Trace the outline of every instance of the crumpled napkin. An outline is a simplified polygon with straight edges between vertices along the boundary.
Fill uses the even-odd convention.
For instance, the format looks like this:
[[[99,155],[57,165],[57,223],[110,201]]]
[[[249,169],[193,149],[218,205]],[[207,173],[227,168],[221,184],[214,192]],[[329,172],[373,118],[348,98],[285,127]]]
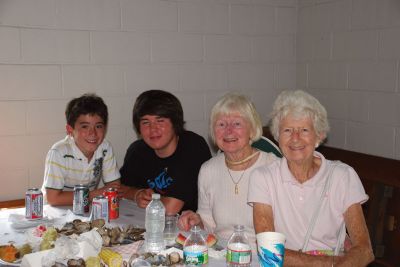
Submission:
[[[99,254],[101,250],[103,241],[101,236],[97,231],[96,229],[93,229],[89,231],[81,234],[80,235],[77,239],[80,242],[86,241],[89,245],[90,244],[92,250],[97,254]]]
[[[49,224],[53,224],[54,220],[47,217],[43,217],[42,219],[32,220],[27,220],[24,215],[18,214],[10,214],[8,219],[11,223],[11,227],[17,230],[20,230],[35,227],[41,224],[45,224],[45,225]]]
[[[47,257],[42,257],[41,261],[41,265],[46,267],[50,267],[54,265],[57,260],[60,261],[65,260],[63,259],[73,258],[79,253],[80,249],[80,247],[77,241],[66,236],[60,236],[55,242],[55,247],[45,256]]]
[[[102,239],[99,233],[93,228],[90,232],[83,233],[79,236],[75,238],[64,236],[59,237],[55,242],[55,246],[53,249],[29,254],[27,254],[23,257],[21,265],[23,267],[34,267],[41,266],[48,267],[52,266],[57,262],[63,262],[68,259],[75,258],[81,258],[86,259],[89,257],[98,255],[101,249],[102,243]]]

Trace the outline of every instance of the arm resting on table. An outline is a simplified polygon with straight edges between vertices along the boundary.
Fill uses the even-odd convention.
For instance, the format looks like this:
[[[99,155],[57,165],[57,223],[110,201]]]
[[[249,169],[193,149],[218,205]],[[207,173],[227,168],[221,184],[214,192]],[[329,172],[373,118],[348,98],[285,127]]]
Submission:
[[[55,206],[65,206],[72,205],[73,203],[73,191],[66,191],[55,189],[46,188],[47,201],[50,205]],[[89,200],[92,201],[92,200],[95,196],[102,195],[103,191],[108,188],[110,187],[114,187],[118,189],[119,189],[120,185],[120,179],[107,183],[104,187],[90,191],[89,194]]]
[[[174,215],[181,211],[184,205],[184,201],[181,200],[176,198],[170,197],[162,197],[161,200],[165,207],[167,216],[168,215]]]
[[[342,257],[338,257],[335,266],[350,266],[354,267],[359,266],[366,266],[375,259],[374,257],[369,236],[369,234],[364,217],[362,209],[361,204],[357,203],[352,205],[348,208],[344,214],[345,221],[346,225],[352,244],[350,250]]]
[[[309,255],[289,249],[285,249],[284,266],[309,267],[317,266],[320,267],[332,267],[333,257],[329,256],[317,256]],[[253,220],[256,234],[262,232],[275,231],[274,224],[272,207],[269,205],[261,203],[253,203]]]
[[[123,193],[122,197],[135,201],[140,208],[146,208],[149,203],[152,199],[152,193],[154,193],[153,189],[147,188],[148,189],[141,188],[143,189],[130,186],[121,185],[121,187],[124,193]],[[183,201],[172,197],[161,197],[161,200],[166,210],[166,214],[175,214],[181,211],[182,207],[183,207],[184,203]]]

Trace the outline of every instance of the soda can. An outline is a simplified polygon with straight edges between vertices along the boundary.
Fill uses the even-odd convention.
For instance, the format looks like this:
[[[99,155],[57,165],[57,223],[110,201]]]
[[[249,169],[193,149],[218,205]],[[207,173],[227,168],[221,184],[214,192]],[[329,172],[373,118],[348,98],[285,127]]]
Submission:
[[[89,190],[88,186],[81,184],[74,186],[74,194],[73,205],[73,213],[77,215],[83,215],[88,212],[89,212]]]
[[[108,188],[103,194],[108,200],[109,220],[111,220],[119,218],[119,204],[118,193],[117,189],[113,188]]]
[[[91,216],[92,220],[100,219],[104,219],[105,223],[109,221],[109,215],[108,217],[109,212],[108,207],[108,199],[104,196],[100,195],[95,197],[94,197],[92,201],[92,214]]]
[[[37,188],[30,188],[32,189],[28,189],[25,195],[25,215],[26,219],[31,220],[42,219],[43,217],[43,193]]]

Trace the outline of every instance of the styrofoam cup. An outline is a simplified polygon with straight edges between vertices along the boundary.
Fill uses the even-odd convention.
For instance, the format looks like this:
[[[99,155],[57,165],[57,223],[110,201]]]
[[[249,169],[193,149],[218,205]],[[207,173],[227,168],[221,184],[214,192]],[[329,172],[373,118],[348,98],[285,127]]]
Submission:
[[[274,232],[263,232],[256,235],[257,243],[257,247],[258,255],[260,266],[265,267],[271,267],[269,266],[278,267],[282,267],[284,258],[284,250],[286,237],[282,233]]]

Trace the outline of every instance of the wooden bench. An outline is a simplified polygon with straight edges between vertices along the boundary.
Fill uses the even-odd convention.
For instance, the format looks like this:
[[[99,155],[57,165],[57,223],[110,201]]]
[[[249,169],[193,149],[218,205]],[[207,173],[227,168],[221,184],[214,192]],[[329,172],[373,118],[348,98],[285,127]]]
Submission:
[[[400,245],[400,226],[399,222],[400,216],[400,161],[336,148],[326,146],[322,146],[318,149],[327,159],[334,160],[339,160],[353,167],[358,174],[369,197],[369,199],[363,206],[366,220],[369,231],[374,252],[376,259],[370,266],[383,267],[400,267],[400,255],[399,251]]]
[[[0,209],[14,208],[18,208],[26,206],[25,205],[25,200],[23,199],[18,199],[14,200],[4,201],[0,202]]]

